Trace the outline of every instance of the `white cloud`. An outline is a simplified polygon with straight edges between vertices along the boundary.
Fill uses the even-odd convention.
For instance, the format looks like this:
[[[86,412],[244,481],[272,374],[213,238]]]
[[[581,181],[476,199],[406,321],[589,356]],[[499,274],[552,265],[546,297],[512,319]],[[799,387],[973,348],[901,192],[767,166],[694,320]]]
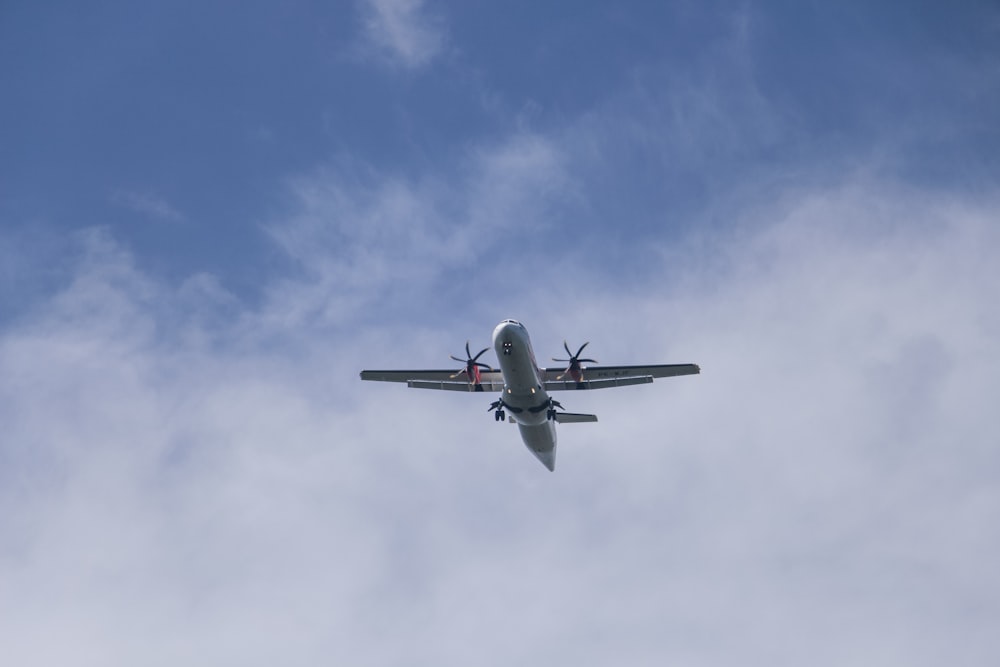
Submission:
[[[543,253],[545,248],[532,248],[530,236],[552,226],[547,215],[553,201],[575,197],[560,150],[548,140],[532,134],[518,134],[468,154],[451,179],[437,178],[410,179],[380,172],[355,161],[341,160],[292,181],[295,209],[289,218],[268,225],[267,232],[301,269],[303,275],[274,284],[268,292],[269,315],[288,326],[312,317],[329,323],[342,320],[375,303],[415,309],[414,299],[449,291],[473,296],[478,288],[500,285],[506,268],[500,260],[516,254],[520,265],[526,256]],[[464,273],[466,289],[440,284]],[[435,313],[448,309],[436,301],[423,311]]]
[[[441,52],[444,45],[444,30],[440,20],[428,14],[422,0],[364,0],[364,32],[370,46],[382,59],[412,69],[427,65]]]
[[[202,318],[191,304],[229,302],[208,277],[175,291],[144,276],[125,251],[101,233],[87,238],[74,282],[0,337],[0,617],[7,656],[18,664],[347,663],[509,664],[517,662],[772,664],[776,661],[834,665],[875,659],[883,665],[986,664],[995,655],[1000,581],[993,566],[1000,536],[993,519],[1000,508],[991,398],[998,394],[997,238],[991,201],[964,204],[869,183],[797,194],[745,214],[744,234],[704,241],[717,258],[709,267],[675,248],[648,289],[623,295],[591,279],[588,301],[571,310],[553,310],[550,293],[524,297],[521,306],[541,356],[556,351],[563,334],[586,336],[601,361],[697,361],[705,374],[638,388],[562,397],[566,406],[600,414],[599,424],[563,427],[558,472],[550,475],[524,450],[512,429],[492,423],[479,396],[445,396],[357,382],[358,368],[401,354],[417,365],[436,365],[477,326],[488,332],[495,322],[474,317],[462,331],[433,321],[370,327],[356,310],[339,330],[309,318],[290,328],[274,324],[276,302],[222,321]],[[348,247],[432,256],[445,236],[428,213],[416,229],[399,229],[400,211],[430,211],[440,204],[421,186],[377,179],[359,192],[319,192],[315,211],[352,210],[377,228],[335,227]],[[288,282],[285,297],[313,300],[306,282]],[[286,242],[309,263],[309,243]],[[176,335],[176,329],[210,329],[204,337]],[[364,283],[340,287],[368,298]],[[296,341],[275,348],[275,335]]]
[[[159,196],[149,192],[118,190],[112,194],[111,199],[112,203],[154,219],[167,222],[177,222],[184,220],[184,215],[166,200]]]

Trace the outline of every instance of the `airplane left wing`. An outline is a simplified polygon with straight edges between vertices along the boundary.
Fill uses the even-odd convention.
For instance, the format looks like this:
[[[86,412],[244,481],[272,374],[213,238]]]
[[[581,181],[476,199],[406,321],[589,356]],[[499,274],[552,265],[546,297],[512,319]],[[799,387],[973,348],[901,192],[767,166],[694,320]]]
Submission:
[[[502,376],[499,371],[481,371],[482,382],[478,384],[470,383],[463,373],[457,373],[453,370],[363,370],[360,375],[362,380],[395,382],[406,383],[409,388],[419,388],[470,392],[485,391],[502,391],[503,383]]]
[[[546,368],[544,372],[545,390],[576,390],[595,389],[649,383],[658,378],[686,375],[700,374],[700,367],[696,364],[661,364],[659,365],[597,366],[584,367],[581,371],[580,381],[574,380],[564,367]]]

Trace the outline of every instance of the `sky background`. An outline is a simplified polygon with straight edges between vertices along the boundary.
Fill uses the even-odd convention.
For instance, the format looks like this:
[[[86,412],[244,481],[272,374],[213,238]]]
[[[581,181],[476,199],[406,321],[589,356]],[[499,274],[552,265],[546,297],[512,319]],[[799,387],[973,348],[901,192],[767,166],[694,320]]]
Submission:
[[[1000,384],[1000,8],[993,2],[419,2],[8,2],[0,4],[0,640],[5,660],[17,665],[516,665],[993,665],[1000,654],[1000,443],[995,406]],[[598,413],[600,423],[562,426],[556,473],[549,473],[486,409],[493,397],[416,391],[357,380],[362,367],[450,367],[449,355],[486,346],[495,323],[510,316],[526,323],[540,359],[561,355],[563,339],[605,363],[699,362],[703,374],[612,391],[559,396],[569,411]]]

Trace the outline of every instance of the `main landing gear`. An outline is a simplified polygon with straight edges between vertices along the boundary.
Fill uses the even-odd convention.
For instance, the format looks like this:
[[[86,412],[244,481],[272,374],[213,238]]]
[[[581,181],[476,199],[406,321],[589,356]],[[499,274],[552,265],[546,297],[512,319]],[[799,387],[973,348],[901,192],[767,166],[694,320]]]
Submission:
[[[556,420],[557,416],[557,410],[564,410],[563,406],[556,400],[549,398],[548,402],[539,405],[533,408],[528,408],[529,412],[536,414],[546,409],[546,418],[550,421]],[[515,413],[523,412],[523,408],[513,407],[508,406],[501,398],[491,404],[488,409],[488,412],[495,411],[495,420],[500,423],[506,419],[505,407]]]
[[[500,422],[504,421],[506,417],[505,412],[503,408],[506,407],[505,403],[501,400],[497,400],[490,405],[488,411],[495,411],[495,421]]]

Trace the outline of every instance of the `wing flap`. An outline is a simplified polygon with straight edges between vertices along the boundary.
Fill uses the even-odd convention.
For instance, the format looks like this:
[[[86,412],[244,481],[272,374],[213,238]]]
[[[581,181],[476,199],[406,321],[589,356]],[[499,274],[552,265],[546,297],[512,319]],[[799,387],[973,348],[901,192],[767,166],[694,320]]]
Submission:
[[[501,391],[503,387],[502,383],[488,382],[485,381],[479,385],[474,385],[464,381],[443,381],[416,379],[411,379],[406,381],[409,388],[430,389],[469,392],[486,392]]]
[[[360,374],[361,380],[408,383],[412,381],[453,382],[460,384],[468,384],[465,373],[458,373],[454,370],[437,370],[363,370]],[[483,384],[498,382],[502,382],[502,377],[500,371],[488,370],[481,373]]]
[[[594,366],[583,367],[583,378],[588,381],[641,376],[648,376],[654,378],[660,378],[696,374],[700,374],[700,367],[696,364],[659,364],[657,365]],[[566,373],[565,367],[556,367],[554,368],[546,368],[544,372],[546,381],[559,381]]]
[[[544,385],[547,391],[572,390],[586,390],[625,386],[650,383],[653,383],[653,377],[649,375],[642,376],[609,378],[592,380],[588,379],[581,382],[569,381],[546,381]]]

